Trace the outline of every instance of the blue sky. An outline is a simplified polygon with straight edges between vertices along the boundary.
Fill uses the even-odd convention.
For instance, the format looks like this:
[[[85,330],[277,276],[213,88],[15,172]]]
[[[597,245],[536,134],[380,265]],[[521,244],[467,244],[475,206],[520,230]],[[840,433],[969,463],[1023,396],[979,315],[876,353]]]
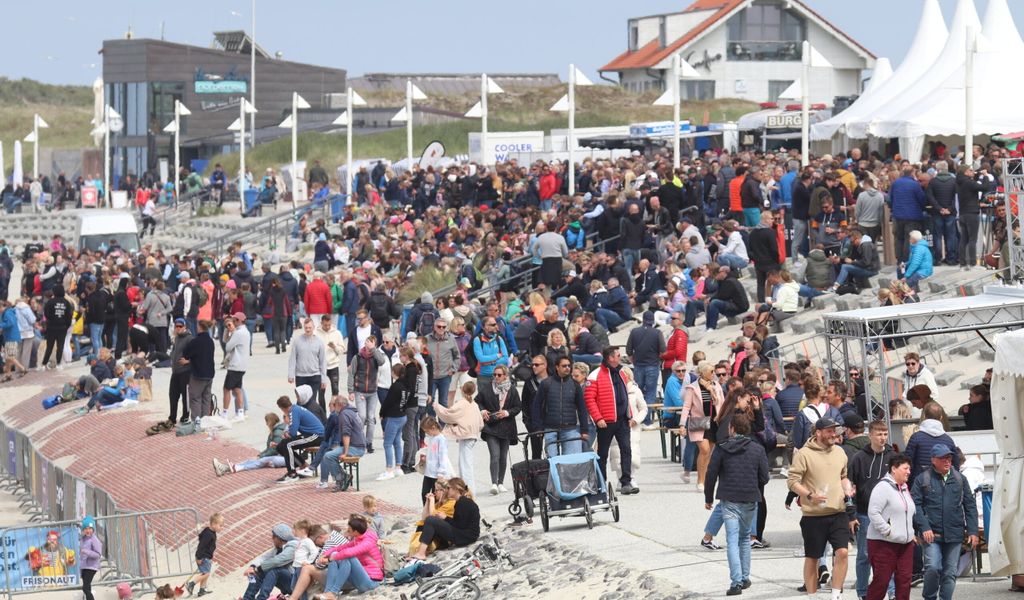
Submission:
[[[286,59],[348,69],[353,76],[367,72],[559,72],[564,80],[568,62],[574,62],[596,80],[596,69],[622,51],[626,43],[626,18],[682,10],[689,0],[648,0],[640,2],[521,0],[493,4],[456,0],[257,0],[257,42],[271,53],[281,51]],[[167,40],[207,46],[214,30],[249,28],[250,0],[102,0],[98,3],[79,0],[49,0],[43,4],[10,1],[0,14],[4,32],[0,39],[0,75],[15,78],[28,77],[52,83],[89,84],[101,71],[101,55],[97,54],[103,39],[121,37],[131,27],[136,37],[159,38],[162,21]],[[889,57],[896,65],[908,49],[922,4],[921,0],[805,0],[808,4],[876,54]],[[1008,1],[1019,29],[1024,23],[1024,0]],[[951,17],[956,0],[940,0],[947,23]],[[981,16],[989,0],[975,0]]]

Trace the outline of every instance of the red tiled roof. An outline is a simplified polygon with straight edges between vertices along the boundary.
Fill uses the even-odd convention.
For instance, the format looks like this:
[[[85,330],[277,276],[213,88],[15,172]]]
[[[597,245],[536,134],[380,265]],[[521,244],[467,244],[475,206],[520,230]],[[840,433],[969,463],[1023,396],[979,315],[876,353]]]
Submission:
[[[745,4],[748,0],[696,0],[682,12],[715,11],[704,20],[681,37],[662,49],[657,39],[653,40],[637,50],[624,52],[599,69],[599,71],[617,71],[642,68],[651,68],[696,38],[741,5]],[[796,0],[801,7],[837,32],[872,58],[876,57],[851,37],[813,10],[806,3]]]

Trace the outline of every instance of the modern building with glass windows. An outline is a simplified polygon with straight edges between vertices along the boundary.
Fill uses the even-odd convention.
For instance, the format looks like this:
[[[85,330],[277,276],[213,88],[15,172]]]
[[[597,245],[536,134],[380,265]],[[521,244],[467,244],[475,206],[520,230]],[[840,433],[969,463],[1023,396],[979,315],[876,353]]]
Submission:
[[[105,40],[103,46],[103,78],[107,100],[123,118],[123,131],[111,135],[112,169],[115,177],[131,174],[140,177],[147,171],[159,176],[164,168],[173,170],[174,137],[163,129],[174,120],[174,102],[180,99],[192,114],[181,118],[181,164],[187,166],[191,160],[208,158],[220,152],[237,150],[237,137],[226,130],[239,115],[239,103],[242,96],[249,100],[251,83],[250,62],[251,39],[242,31],[215,33],[213,47],[205,48],[152,39],[127,39]],[[298,92],[315,109],[328,107],[333,94],[344,94],[346,87],[346,70],[296,63],[273,58],[256,45],[256,129],[275,127],[291,112],[293,92]]]
[[[685,100],[706,100],[718,98],[739,98],[759,102],[776,102],[782,92],[801,77],[802,42],[807,41],[830,62],[833,67],[813,69],[810,85],[812,102],[826,102],[837,96],[854,95],[860,93],[861,71],[874,67],[875,56],[848,35],[816,13],[800,0],[697,0],[681,12],[629,19],[627,29],[627,50],[600,69],[603,74],[616,73],[620,85],[631,91],[664,90],[671,71],[671,56],[676,54],[696,69],[702,77],[680,80],[681,98]]]

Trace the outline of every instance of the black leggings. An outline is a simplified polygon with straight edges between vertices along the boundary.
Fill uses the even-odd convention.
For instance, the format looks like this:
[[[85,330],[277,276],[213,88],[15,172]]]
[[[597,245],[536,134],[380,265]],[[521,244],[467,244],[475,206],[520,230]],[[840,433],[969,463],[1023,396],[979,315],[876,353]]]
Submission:
[[[756,538],[761,541],[763,541],[763,536],[766,523],[767,513],[767,505],[764,493],[764,489],[762,486],[760,499],[758,503],[758,514],[756,526]]]
[[[436,516],[430,516],[425,519],[420,538],[420,543],[429,546],[432,542],[436,542],[438,548],[442,549],[453,545],[455,534],[455,528],[446,520]]]
[[[82,590],[86,600],[95,600],[91,590],[91,586],[93,579],[97,572],[95,569],[86,569],[82,568],[80,572],[82,580]]]
[[[45,340],[46,344],[43,359],[40,365],[48,365],[52,350],[56,347],[55,358],[56,364],[61,364],[63,352],[64,341],[67,334],[67,329],[58,329],[48,326],[45,333]]]

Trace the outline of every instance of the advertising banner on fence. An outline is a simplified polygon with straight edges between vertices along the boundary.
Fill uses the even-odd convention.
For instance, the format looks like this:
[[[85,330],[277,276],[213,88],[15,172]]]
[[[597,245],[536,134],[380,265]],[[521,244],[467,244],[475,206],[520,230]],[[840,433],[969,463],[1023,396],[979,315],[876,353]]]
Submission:
[[[78,555],[79,532],[77,528],[65,527],[58,530],[43,528],[22,528],[10,530],[4,533],[2,570],[5,572],[2,581],[13,590],[42,590],[48,588],[60,588],[75,587],[79,585]]]

